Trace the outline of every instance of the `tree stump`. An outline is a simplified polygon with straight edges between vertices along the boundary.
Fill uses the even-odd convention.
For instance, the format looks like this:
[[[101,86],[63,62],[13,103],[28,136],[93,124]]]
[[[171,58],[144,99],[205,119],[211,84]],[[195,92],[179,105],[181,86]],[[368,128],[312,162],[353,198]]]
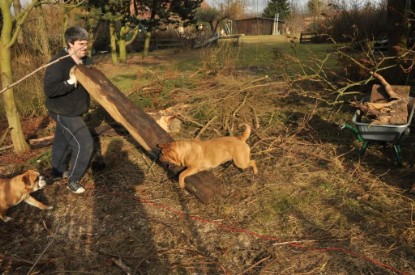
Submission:
[[[157,146],[158,144],[171,142],[175,140],[164,130],[146,113],[135,106],[116,86],[111,83],[103,73],[93,66],[78,65],[74,72],[77,79],[93,98],[96,101],[110,114],[112,118],[123,126],[129,133],[150,156],[155,158],[161,166],[175,175],[182,171],[185,167],[172,167],[159,161],[158,157],[161,151]],[[210,171],[202,171],[186,179],[186,189],[193,194],[204,203],[210,202],[214,196],[219,190],[219,180]]]

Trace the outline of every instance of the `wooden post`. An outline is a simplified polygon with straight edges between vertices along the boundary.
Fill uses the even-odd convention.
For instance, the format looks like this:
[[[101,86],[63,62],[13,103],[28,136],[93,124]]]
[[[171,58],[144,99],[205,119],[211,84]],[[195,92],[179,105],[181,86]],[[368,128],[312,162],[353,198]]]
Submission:
[[[185,168],[181,167],[171,167],[166,164],[159,161],[158,158],[160,151],[157,145],[163,143],[168,143],[175,140],[165,131],[146,113],[142,110],[138,108],[114,85],[109,81],[103,73],[93,66],[78,65],[75,69],[75,75],[77,79],[93,98],[96,101],[110,114],[113,119],[122,125],[150,156],[154,157],[161,166],[176,175]],[[186,179],[186,189],[193,194],[204,203],[208,203],[219,190],[219,181],[210,171],[203,171]]]

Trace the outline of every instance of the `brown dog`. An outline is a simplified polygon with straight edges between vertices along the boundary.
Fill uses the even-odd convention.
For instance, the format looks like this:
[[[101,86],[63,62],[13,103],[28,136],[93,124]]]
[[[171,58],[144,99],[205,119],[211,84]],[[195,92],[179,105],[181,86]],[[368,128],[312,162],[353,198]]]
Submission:
[[[49,210],[53,208],[52,206],[48,206],[38,201],[29,194],[40,189],[46,186],[46,182],[42,176],[37,171],[33,170],[29,170],[22,174],[9,179],[0,178],[0,218],[5,222],[6,222],[12,219],[6,216],[6,213],[9,208],[20,203],[20,202],[24,201],[29,204],[43,210]]]
[[[250,160],[250,148],[245,142],[251,134],[251,128],[248,124],[244,124],[246,128],[241,137],[222,137],[204,141],[196,140],[187,140],[177,141],[170,143],[157,145],[162,149],[160,157],[160,161],[174,164],[180,166],[187,167],[184,171],[179,174],[179,184],[181,188],[185,188],[185,178],[198,172],[216,167],[227,161],[232,160],[236,166],[242,169],[253,167],[254,173],[255,175],[258,171],[255,160]]]

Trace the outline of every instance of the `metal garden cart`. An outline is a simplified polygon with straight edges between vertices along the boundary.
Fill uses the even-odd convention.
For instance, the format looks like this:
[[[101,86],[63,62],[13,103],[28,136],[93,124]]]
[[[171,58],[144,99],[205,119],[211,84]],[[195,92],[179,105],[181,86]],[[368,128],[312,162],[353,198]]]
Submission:
[[[370,144],[376,142],[381,142],[392,143],[394,149],[397,165],[402,166],[402,162],[401,141],[403,136],[409,134],[410,130],[409,126],[410,126],[414,112],[415,101],[415,97],[409,97],[408,104],[408,119],[406,124],[400,125],[382,125],[372,124],[369,122],[363,122],[363,116],[360,110],[356,110],[353,116],[352,121],[354,126],[348,124],[344,124],[341,128],[345,128],[349,129],[353,131],[357,139],[362,142],[359,152],[359,156],[362,157],[365,153]],[[365,102],[369,101],[369,97],[365,97],[361,102]]]

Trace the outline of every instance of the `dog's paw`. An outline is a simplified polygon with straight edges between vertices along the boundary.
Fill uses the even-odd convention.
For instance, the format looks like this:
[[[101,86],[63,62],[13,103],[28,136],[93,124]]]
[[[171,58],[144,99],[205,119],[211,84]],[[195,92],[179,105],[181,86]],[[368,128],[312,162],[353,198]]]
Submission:
[[[52,210],[53,208],[53,206],[49,206],[44,210]]]
[[[12,218],[7,216],[2,220],[5,222],[7,222],[11,220]]]

